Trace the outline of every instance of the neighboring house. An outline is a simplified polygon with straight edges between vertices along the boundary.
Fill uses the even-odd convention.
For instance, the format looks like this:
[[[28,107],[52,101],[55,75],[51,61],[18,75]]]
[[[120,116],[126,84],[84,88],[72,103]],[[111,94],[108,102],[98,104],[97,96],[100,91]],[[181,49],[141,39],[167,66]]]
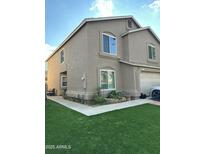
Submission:
[[[114,17],[86,18],[80,24],[60,45],[47,59],[48,65],[48,89],[56,88],[57,92],[57,95],[62,95],[64,91],[69,97],[80,97],[86,99],[91,99],[96,92],[98,87],[101,87],[102,91],[107,92],[114,90],[127,92],[134,97],[139,97],[141,92],[148,94],[150,87],[155,85],[159,85],[160,79],[160,40],[152,30],[150,27],[143,27],[131,16],[118,16]]]

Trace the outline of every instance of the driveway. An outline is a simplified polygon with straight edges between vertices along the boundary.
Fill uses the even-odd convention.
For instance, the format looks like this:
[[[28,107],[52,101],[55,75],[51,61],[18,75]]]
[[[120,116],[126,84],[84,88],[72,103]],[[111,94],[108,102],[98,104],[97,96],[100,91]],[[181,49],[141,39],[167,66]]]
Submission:
[[[152,100],[151,104],[158,105],[160,106],[160,98],[150,98],[150,100]]]
[[[151,100],[160,102],[160,98],[151,98]]]

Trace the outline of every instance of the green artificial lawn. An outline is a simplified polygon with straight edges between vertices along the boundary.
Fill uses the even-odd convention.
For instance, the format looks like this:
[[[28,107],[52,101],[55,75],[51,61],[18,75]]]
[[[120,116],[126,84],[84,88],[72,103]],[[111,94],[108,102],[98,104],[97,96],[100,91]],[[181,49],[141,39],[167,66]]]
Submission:
[[[46,147],[46,154],[65,154],[69,153],[76,154],[160,154],[160,107],[149,104],[118,110],[94,116],[88,117],[77,112],[69,109],[48,99],[46,106],[46,117],[45,122],[46,126],[45,130],[46,132],[45,140]],[[56,149],[48,149],[49,146],[55,146]],[[61,146],[62,144],[63,148],[56,148],[57,147]],[[68,149],[65,149],[66,145]]]

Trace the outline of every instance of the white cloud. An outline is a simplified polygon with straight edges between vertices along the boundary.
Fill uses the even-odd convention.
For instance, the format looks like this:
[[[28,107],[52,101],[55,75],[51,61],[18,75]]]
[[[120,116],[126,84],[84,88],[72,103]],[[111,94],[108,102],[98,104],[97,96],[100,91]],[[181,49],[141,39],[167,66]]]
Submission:
[[[48,44],[45,44],[45,59],[49,58],[47,57],[57,48],[54,46],[52,46]]]
[[[158,12],[160,9],[160,0],[154,0],[153,2],[148,5],[148,7],[156,12]]]
[[[112,16],[113,14],[113,1],[111,0],[96,0],[92,2],[90,9],[90,11],[96,11],[99,13],[96,15],[104,17],[107,16]]]

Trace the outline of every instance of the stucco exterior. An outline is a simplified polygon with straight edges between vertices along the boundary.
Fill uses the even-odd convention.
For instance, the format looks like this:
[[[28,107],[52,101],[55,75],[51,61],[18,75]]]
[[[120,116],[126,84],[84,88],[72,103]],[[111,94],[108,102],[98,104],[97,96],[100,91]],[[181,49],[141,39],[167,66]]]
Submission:
[[[125,43],[124,49],[124,53],[126,56],[121,58],[126,58],[126,61],[128,58],[128,61],[135,62],[141,64],[145,64],[155,66],[160,66],[160,46],[158,41],[152,36],[148,30],[143,30],[135,33],[131,33],[123,37],[124,45]],[[156,61],[150,61],[148,58],[148,44],[154,44],[157,52],[156,53]]]
[[[126,17],[122,18],[104,18],[101,20],[91,20],[84,23],[76,33],[65,42],[47,59],[48,65],[48,89],[56,88],[57,92],[57,95],[62,95],[63,91],[60,85],[60,77],[62,74],[67,75],[67,86],[66,95],[73,97],[80,97],[84,99],[91,99],[100,85],[100,69],[111,69],[115,71],[116,75],[116,91],[125,91],[135,97],[139,97],[140,93],[140,78],[139,78],[141,71],[148,71],[159,72],[160,62],[160,42],[148,29],[140,30],[142,27],[131,17]],[[102,51],[102,33],[110,34],[116,37],[117,43],[117,56],[112,56]],[[147,45],[150,43],[156,47],[156,61],[150,61],[148,58],[148,50]],[[65,53],[65,58],[64,63],[60,64],[60,51],[63,49]],[[128,20],[132,20],[133,25],[132,28],[128,28],[127,24]],[[129,33],[131,30],[139,29],[140,31]],[[122,36],[125,32],[127,34]]]

